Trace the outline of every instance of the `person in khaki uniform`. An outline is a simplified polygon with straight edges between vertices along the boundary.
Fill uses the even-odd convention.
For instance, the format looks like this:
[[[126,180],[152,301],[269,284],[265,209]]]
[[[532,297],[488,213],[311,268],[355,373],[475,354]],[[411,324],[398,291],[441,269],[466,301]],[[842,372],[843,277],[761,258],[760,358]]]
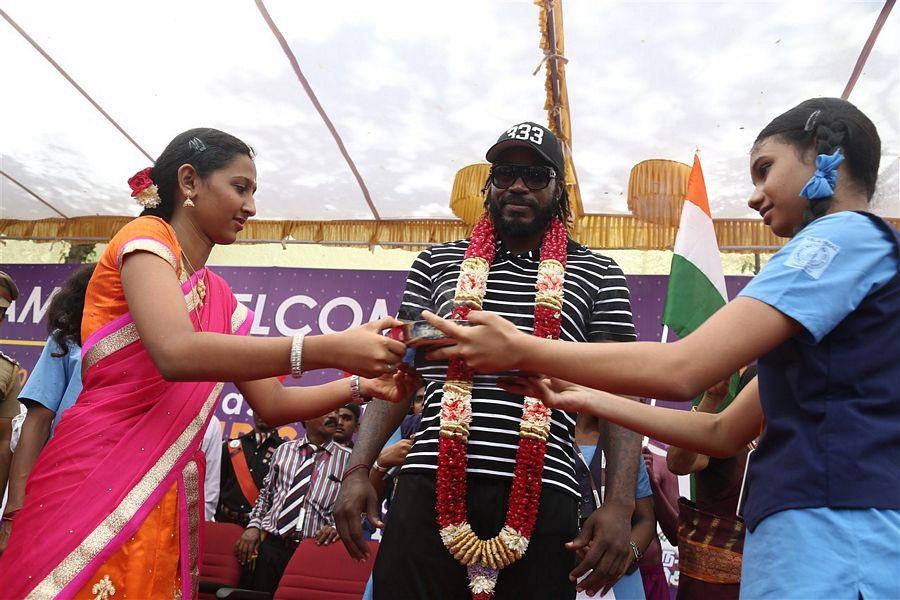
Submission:
[[[0,499],[6,488],[12,455],[10,447],[10,441],[12,430],[12,420],[19,412],[18,394],[21,388],[20,367],[16,360],[0,352]],[[18,297],[18,290],[13,280],[7,273],[0,271],[0,325],[6,316],[6,312],[12,301]]]

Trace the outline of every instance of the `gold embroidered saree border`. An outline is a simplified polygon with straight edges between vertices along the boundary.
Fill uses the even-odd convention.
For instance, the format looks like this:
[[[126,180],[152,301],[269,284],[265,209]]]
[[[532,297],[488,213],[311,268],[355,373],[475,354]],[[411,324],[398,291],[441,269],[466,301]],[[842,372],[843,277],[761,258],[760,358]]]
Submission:
[[[199,544],[200,512],[205,509],[200,504],[200,489],[199,470],[196,462],[192,460],[185,467],[182,473],[184,485],[188,523],[187,539],[189,560],[188,569],[190,579],[191,597],[196,598],[199,592]]]
[[[109,356],[140,339],[137,329],[133,321],[132,321],[117,330],[109,334],[89,348],[82,358],[83,371],[87,370]],[[198,294],[194,285],[184,296],[187,312],[193,311],[197,302]],[[234,320],[234,315],[232,319],[232,327]]]
[[[237,304],[231,318],[231,333],[235,333],[245,321],[248,317],[249,311],[243,304],[237,302]]]
[[[117,507],[65,558],[39,583],[34,587],[27,597],[36,600],[55,597],[98,555],[129,522],[171,471],[173,467],[205,424],[207,416],[214,406],[223,386],[221,382],[214,386],[201,409],[175,441],[131,490]]]
[[[162,258],[172,266],[178,272],[178,261],[168,246],[161,242],[151,238],[137,238],[127,241],[121,248],[118,253],[117,260],[117,267],[121,269],[125,256],[130,253],[138,251],[145,251],[156,255]]]
[[[90,347],[88,351],[83,357],[83,371],[87,370],[105,358],[140,339],[135,323],[133,321],[108,335]]]
[[[681,539],[679,543],[679,569],[683,574],[698,580],[710,583],[727,584],[734,584],[741,582],[742,553],[701,543],[691,540]]]

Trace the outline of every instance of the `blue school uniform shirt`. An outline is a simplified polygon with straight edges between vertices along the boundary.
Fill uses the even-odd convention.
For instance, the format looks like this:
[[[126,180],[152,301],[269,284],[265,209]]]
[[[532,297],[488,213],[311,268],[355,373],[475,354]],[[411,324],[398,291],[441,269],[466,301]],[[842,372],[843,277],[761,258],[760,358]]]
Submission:
[[[859,306],[863,299],[889,282],[897,272],[898,262],[894,246],[888,233],[877,226],[869,217],[852,211],[842,211],[816,219],[802,230],[772,258],[739,294],[762,301],[797,321],[805,328],[808,341],[819,342],[842,321]]]
[[[898,271],[900,234],[884,221],[868,213],[841,212],[815,220],[785,246],[740,294],[763,301],[802,324],[803,330],[759,359],[760,397],[767,421],[766,429],[749,462],[747,503],[743,514],[751,533],[767,517],[783,510],[815,507],[900,509],[900,440],[896,433],[900,424],[900,398],[896,382],[900,380],[900,275]]]
[[[51,426],[51,435],[65,410],[74,404],[82,390],[81,367],[81,347],[75,344],[70,344],[68,353],[61,357],[52,356],[61,352],[60,348],[51,335],[48,339],[36,364],[19,395],[20,402],[27,404],[28,401],[33,401],[54,412],[55,416]]]

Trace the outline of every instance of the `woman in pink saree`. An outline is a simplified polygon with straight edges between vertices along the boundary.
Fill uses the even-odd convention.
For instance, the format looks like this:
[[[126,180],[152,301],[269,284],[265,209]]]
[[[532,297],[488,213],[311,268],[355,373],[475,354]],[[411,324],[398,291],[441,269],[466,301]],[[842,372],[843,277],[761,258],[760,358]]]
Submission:
[[[253,314],[238,302],[225,281],[204,266],[214,243],[232,243],[246,220],[254,215],[255,169],[250,148],[233,136],[213,129],[193,129],[177,136],[158,159],[138,200],[146,207],[142,216],[125,226],[109,243],[88,286],[83,323],[83,392],[61,420],[53,438],[42,453],[27,484],[25,502],[15,519],[9,544],[0,561],[0,596],[20,598],[187,598],[196,596],[201,544],[205,462],[199,446],[224,381],[235,381],[251,405],[268,422],[279,424],[318,416],[365,394],[395,401],[407,398],[416,383],[396,369],[406,348],[378,333],[394,321],[387,319],[337,334],[305,338],[248,338]],[[315,387],[282,387],[276,376],[332,366],[374,379],[342,380]]]

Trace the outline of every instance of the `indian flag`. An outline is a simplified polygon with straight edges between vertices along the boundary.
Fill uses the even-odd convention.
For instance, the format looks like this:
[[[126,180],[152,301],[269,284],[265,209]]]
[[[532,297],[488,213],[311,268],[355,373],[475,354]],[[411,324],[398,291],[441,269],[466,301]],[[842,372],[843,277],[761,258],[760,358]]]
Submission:
[[[706,188],[699,157],[695,154],[675,243],[662,321],[667,327],[662,334],[665,342],[670,328],[683,338],[694,331],[710,316],[727,302],[727,294],[721,260],[712,220]],[[731,377],[728,393],[720,410],[730,403],[735,394],[738,378],[736,374]],[[689,486],[691,498],[695,498],[695,479],[691,474]],[[702,398],[702,394],[692,401],[695,406]]]
[[[695,154],[675,243],[662,322],[677,333],[679,337],[684,337],[694,331],[711,315],[727,302],[727,294],[720,256],[710,211],[708,198],[699,157]]]

